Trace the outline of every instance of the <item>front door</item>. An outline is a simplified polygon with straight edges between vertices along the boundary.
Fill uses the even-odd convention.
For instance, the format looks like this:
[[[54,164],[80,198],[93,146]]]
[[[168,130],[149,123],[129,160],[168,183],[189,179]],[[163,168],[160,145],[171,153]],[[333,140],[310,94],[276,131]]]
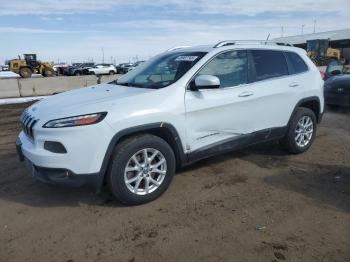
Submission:
[[[256,110],[254,107],[254,95],[251,91],[251,84],[248,83],[248,60],[247,51],[243,50],[230,50],[219,54],[203,67],[196,76],[201,75],[212,75],[217,76],[220,80],[220,88],[210,89],[201,89],[197,91],[187,90],[185,97],[186,117],[187,149],[192,152],[224,141],[228,139],[232,139],[249,133],[253,130]]]

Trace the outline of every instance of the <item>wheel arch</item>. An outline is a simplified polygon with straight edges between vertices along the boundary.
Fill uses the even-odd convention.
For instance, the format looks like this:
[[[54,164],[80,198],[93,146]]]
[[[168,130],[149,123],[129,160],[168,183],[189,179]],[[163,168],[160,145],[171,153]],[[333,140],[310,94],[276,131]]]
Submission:
[[[315,96],[311,96],[313,97],[308,97],[300,100],[296,105],[293,111],[289,120],[288,125],[288,127],[294,115],[298,108],[303,107],[307,108],[313,111],[315,114],[317,121],[317,123],[320,123],[322,119],[321,104],[319,97]]]
[[[180,167],[188,162],[187,156],[184,152],[181,140],[179,136],[177,131],[174,126],[168,123],[163,122],[159,122],[150,124],[137,126],[125,129],[120,131],[114,135],[109,144],[105,154],[99,174],[97,184],[97,192],[100,192],[109,166],[110,161],[114,151],[116,145],[122,141],[132,136],[143,134],[151,134],[159,137],[165,140],[170,146],[173,150],[175,155],[176,163],[176,167]]]

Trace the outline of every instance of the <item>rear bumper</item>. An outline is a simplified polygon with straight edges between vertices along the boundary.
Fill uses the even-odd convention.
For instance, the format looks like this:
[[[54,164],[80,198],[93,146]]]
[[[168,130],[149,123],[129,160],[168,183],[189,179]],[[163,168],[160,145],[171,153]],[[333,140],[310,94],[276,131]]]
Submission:
[[[76,174],[71,171],[67,169],[61,168],[48,168],[37,166],[27,158],[24,155],[22,149],[22,144],[19,138],[16,141],[16,145],[17,153],[21,162],[25,162],[27,168],[31,175],[34,179],[47,184],[61,185],[64,186],[73,187],[90,186],[97,190],[99,179],[99,173],[87,174]]]

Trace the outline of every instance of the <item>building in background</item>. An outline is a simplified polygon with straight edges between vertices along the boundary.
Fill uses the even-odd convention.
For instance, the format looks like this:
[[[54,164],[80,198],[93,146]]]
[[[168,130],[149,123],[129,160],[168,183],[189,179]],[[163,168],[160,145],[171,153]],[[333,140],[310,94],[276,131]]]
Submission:
[[[309,34],[298,35],[294,36],[282,37],[273,39],[274,41],[281,42],[286,42],[292,44],[297,47],[299,47],[311,52],[316,48],[316,44],[321,46],[326,45],[325,49],[332,48],[336,55],[338,49],[342,60],[345,60],[345,63],[349,64],[350,58],[350,29],[345,29],[343,30],[339,30],[322,32]],[[326,49],[325,53],[320,54],[326,56],[327,54]],[[330,56],[332,50],[328,50],[330,51]]]

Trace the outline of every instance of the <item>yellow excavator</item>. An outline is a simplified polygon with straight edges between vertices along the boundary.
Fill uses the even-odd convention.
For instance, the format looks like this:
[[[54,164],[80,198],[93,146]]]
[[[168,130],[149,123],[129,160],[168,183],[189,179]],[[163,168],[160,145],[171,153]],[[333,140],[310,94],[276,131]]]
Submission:
[[[340,62],[344,63],[344,62],[341,56],[341,51],[340,49],[332,48],[330,46],[329,39],[316,39],[314,40],[308,40],[307,43],[307,53],[310,58],[316,65],[317,66],[326,66],[333,60],[337,60]]]
[[[23,78],[29,78],[34,74],[40,74],[45,77],[50,77],[55,76],[55,73],[53,69],[53,65],[50,63],[42,62],[37,60],[36,54],[24,54],[24,59],[21,59],[20,55],[17,59],[13,59],[8,62],[9,68],[9,70],[20,75]]]

